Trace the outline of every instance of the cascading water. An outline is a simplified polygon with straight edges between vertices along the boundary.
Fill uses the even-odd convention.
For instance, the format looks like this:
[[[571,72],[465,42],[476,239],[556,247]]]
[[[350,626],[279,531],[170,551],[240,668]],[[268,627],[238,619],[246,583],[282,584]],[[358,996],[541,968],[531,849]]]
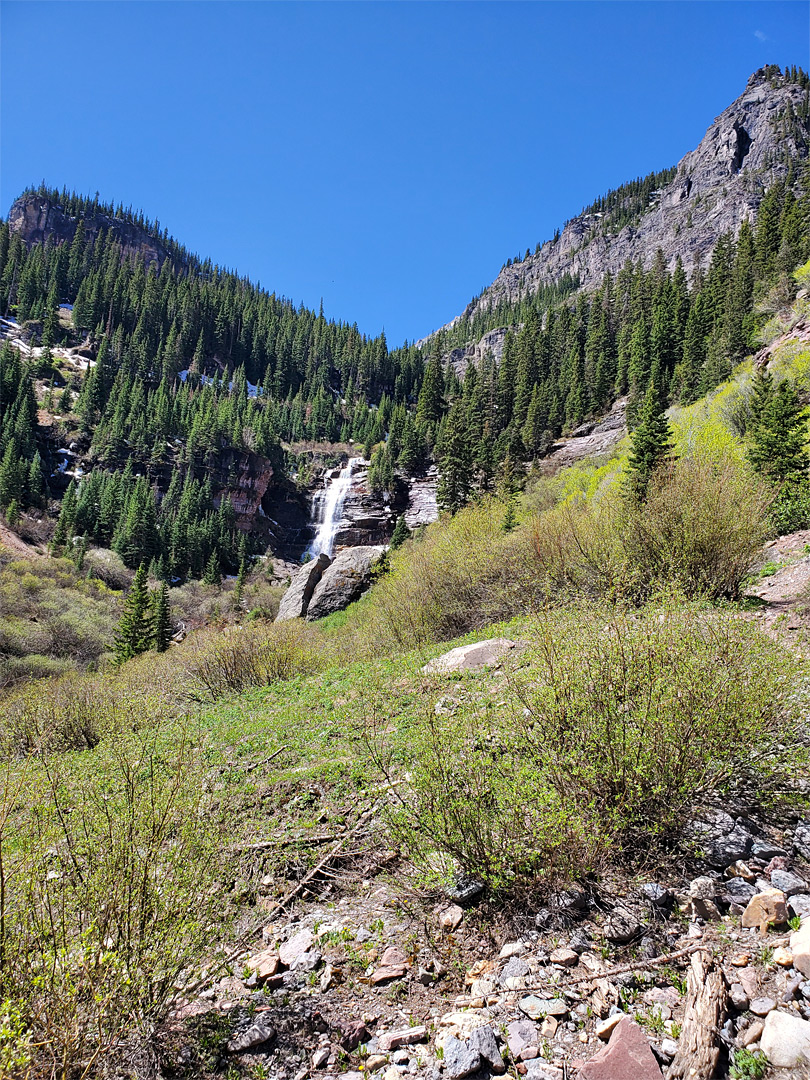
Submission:
[[[340,522],[344,503],[351,485],[353,469],[363,458],[351,458],[348,463],[323,491],[317,493],[313,499],[313,523],[317,528],[316,537],[305,553],[313,558],[322,553],[331,556],[337,529]]]

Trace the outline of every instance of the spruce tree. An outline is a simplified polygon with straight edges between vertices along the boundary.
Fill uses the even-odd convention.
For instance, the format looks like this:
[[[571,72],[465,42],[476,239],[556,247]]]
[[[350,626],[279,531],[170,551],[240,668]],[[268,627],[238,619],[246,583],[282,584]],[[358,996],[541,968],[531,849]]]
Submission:
[[[807,443],[808,433],[808,412],[800,403],[795,388],[789,381],[785,380],[768,396],[757,422],[752,430],[748,456],[754,468],[776,484],[806,484],[810,457]]]
[[[124,603],[124,612],[115,634],[114,651],[116,662],[121,663],[149,649],[153,630],[150,624],[149,595],[147,584],[147,571],[145,563],[141,563]]]
[[[172,631],[168,584],[164,581],[160,587],[154,591],[151,597],[150,635],[152,647],[158,652],[163,652],[167,650],[171,641]]]
[[[441,445],[440,460],[440,478],[437,493],[437,500],[440,507],[454,514],[468,501],[472,489],[473,471],[472,454],[468,439],[466,416],[462,400],[456,400],[449,414]]]
[[[638,416],[638,423],[631,435],[632,448],[628,463],[627,489],[631,498],[637,502],[644,502],[652,473],[670,456],[673,444],[671,430],[666,413],[665,405],[652,381],[648,388]]]
[[[411,534],[408,528],[403,515],[399,515],[390,542],[391,549],[397,549],[409,538]]]

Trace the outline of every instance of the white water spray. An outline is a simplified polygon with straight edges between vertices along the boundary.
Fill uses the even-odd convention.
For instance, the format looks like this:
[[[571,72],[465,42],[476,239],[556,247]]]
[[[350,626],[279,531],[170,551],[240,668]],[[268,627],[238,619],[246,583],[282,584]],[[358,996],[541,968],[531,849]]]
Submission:
[[[345,499],[351,486],[352,475],[355,465],[363,460],[362,458],[351,458],[348,463],[323,491],[317,493],[313,499],[313,522],[317,527],[317,532],[314,540],[307,550],[307,554],[314,558],[323,553],[331,557],[335,538],[341,518]]]

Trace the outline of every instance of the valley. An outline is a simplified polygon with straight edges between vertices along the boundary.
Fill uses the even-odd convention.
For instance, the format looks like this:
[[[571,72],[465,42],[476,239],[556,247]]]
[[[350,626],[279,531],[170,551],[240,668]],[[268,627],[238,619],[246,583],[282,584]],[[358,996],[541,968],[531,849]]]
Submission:
[[[398,346],[291,301],[190,252],[142,213],[44,185],[22,193],[0,226],[0,1075],[18,1080],[313,1078],[599,1080],[802,1080],[810,1075],[810,746],[806,668],[810,609],[810,78],[799,68],[762,67],[680,163],[610,191],[535,250],[510,261],[464,312],[423,340]]]

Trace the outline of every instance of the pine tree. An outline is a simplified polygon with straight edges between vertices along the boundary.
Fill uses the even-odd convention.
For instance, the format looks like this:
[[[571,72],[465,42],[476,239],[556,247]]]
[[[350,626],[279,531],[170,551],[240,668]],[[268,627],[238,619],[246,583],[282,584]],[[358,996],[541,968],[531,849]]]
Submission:
[[[397,549],[409,538],[411,534],[408,528],[403,515],[399,515],[390,542],[391,549]]]
[[[800,404],[795,388],[789,381],[785,380],[768,396],[757,422],[752,429],[748,457],[755,469],[776,484],[806,484],[810,457],[807,443],[808,435],[808,411]]]
[[[167,650],[171,641],[172,631],[168,584],[164,581],[160,587],[153,592],[151,597],[150,628],[151,645],[158,652],[163,652]]]
[[[467,502],[472,489],[473,469],[472,455],[468,440],[466,414],[461,400],[457,400],[449,412],[442,441],[440,456],[440,478],[437,494],[437,500],[440,507],[454,514]]]
[[[150,625],[149,598],[146,563],[141,563],[124,603],[124,611],[115,635],[114,652],[117,663],[121,663],[148,650],[151,642],[152,630]]]
[[[632,448],[628,463],[627,487],[631,498],[638,502],[644,501],[652,473],[669,457],[673,445],[671,431],[664,404],[652,381],[648,388],[639,413],[637,426],[631,435]]]

